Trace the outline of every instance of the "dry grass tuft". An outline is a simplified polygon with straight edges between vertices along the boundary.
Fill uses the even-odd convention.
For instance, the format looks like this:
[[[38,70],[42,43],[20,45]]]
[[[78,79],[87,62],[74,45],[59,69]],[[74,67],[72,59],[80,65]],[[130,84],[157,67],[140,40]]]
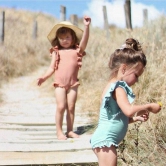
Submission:
[[[14,77],[26,74],[31,72],[36,69],[39,65],[44,65],[49,62],[47,62],[49,58],[48,49],[50,46],[48,42],[46,37],[51,28],[56,21],[56,19],[54,19],[48,16],[46,16],[41,13],[31,13],[23,11],[18,11],[14,9],[5,9],[5,40],[3,45],[1,45],[0,50],[0,67],[1,65],[0,72],[2,73],[2,77],[0,83],[0,85],[3,80],[8,80],[12,77]],[[33,28],[34,19],[38,20],[38,37],[36,40],[32,38]]]

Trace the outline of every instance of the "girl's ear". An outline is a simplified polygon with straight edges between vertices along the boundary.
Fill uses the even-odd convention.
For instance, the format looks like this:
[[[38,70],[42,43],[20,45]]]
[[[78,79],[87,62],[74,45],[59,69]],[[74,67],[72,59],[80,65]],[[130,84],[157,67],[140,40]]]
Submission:
[[[121,64],[120,70],[122,74],[125,74],[127,66],[126,64]]]

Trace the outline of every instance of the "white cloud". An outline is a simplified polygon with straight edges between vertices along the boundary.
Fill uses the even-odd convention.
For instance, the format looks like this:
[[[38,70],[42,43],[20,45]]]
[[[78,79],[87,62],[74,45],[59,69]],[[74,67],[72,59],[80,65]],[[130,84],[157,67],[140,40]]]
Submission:
[[[124,0],[114,0],[110,2],[109,0],[91,0],[88,5],[88,8],[85,12],[84,10],[84,15],[89,15],[92,19],[92,25],[95,26],[100,27],[102,28],[104,24],[103,17],[103,6],[106,6],[107,10],[107,15],[109,24],[114,24],[119,27],[123,28],[126,27],[125,19],[124,6]],[[135,27],[141,27],[143,24],[143,9],[147,9],[148,11],[148,19],[149,21],[154,19],[160,16],[162,13],[159,11],[153,6],[148,6],[142,3],[137,3],[133,0],[131,2],[132,21],[132,26]]]

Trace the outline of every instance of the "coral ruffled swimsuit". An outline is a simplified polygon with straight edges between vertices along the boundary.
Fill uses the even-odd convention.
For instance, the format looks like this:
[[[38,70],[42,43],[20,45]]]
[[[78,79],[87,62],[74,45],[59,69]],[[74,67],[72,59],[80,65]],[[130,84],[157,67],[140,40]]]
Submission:
[[[64,50],[58,50],[58,47],[56,46],[50,50],[51,54],[54,50],[56,52],[56,56],[55,73],[55,80],[53,84],[56,87],[62,87],[66,89],[66,90],[70,89],[70,87],[78,86],[79,84],[79,79],[77,78],[79,69],[82,65],[82,57],[87,54],[85,52],[81,53],[83,54],[79,53],[80,48],[77,45],[76,48]]]

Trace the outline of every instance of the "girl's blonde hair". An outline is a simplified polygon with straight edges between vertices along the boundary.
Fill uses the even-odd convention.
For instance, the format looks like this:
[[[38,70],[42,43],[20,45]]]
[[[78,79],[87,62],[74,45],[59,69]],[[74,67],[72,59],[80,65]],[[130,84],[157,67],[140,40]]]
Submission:
[[[56,37],[52,43],[52,45],[53,47],[58,46],[59,49],[63,48],[62,47],[59,42],[58,37],[67,33],[70,33],[72,37],[72,42],[71,47],[75,47],[78,43],[79,45],[78,41],[79,41],[75,33],[72,29],[66,27],[62,27],[58,29],[55,35]]]
[[[136,65],[140,61],[145,68],[147,62],[145,54],[144,54],[140,44],[139,43],[139,42],[134,39],[130,38],[128,39],[127,39],[125,44],[126,46],[124,48],[116,49],[112,55],[111,55],[109,63],[109,67],[111,70],[111,78],[115,77],[116,76],[118,71],[121,64],[134,65]]]

